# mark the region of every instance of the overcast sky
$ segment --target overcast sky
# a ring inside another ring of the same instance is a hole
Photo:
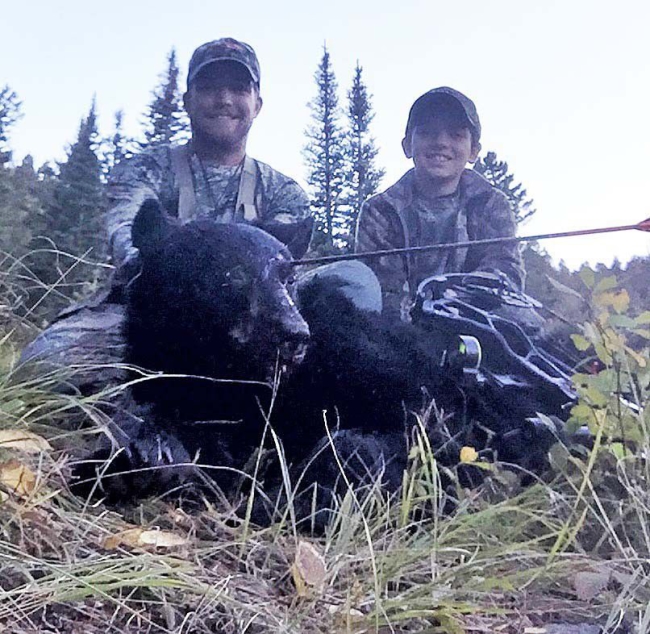
[[[249,153],[305,183],[301,151],[310,114],[306,104],[315,94],[314,74],[326,41],[344,97],[357,59],[361,63],[376,113],[373,130],[380,149],[379,162],[388,171],[383,186],[391,185],[409,166],[399,147],[409,107],[418,95],[438,85],[451,85],[475,100],[483,126],[483,148],[498,152],[535,200],[538,213],[520,232],[527,234],[639,222],[650,215],[650,34],[650,3],[646,0],[544,0],[463,0],[415,0],[244,1],[173,0],[92,2],[75,0],[57,2],[2,0],[0,50],[0,86],[8,83],[22,99],[24,115],[11,139],[16,159],[31,152],[37,163],[62,157],[96,93],[102,132],[109,132],[115,110],[125,109],[127,131],[135,134],[170,48],[175,45],[184,75],[193,49],[205,41],[229,35],[251,43],[260,58],[264,107],[250,135]],[[551,254],[574,268],[586,259],[593,263],[650,254],[650,235],[637,232],[600,237],[563,239],[544,243]]]

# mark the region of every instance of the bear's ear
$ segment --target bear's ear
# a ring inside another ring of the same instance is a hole
[[[147,199],[141,206],[133,222],[132,229],[132,238],[133,246],[139,249],[143,254],[156,248],[169,233],[170,224],[158,201],[154,199]]]
[[[299,259],[303,257],[309,246],[313,231],[314,221],[312,217],[307,217],[299,221],[288,224],[276,222],[261,223],[259,227],[274,237],[287,246],[294,259]]]

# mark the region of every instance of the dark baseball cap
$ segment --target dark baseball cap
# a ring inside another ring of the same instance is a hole
[[[188,87],[202,69],[213,63],[221,61],[234,61],[239,63],[247,69],[254,83],[259,86],[260,82],[260,71],[258,59],[252,47],[245,43],[231,38],[222,38],[201,45],[195,50],[190,61],[187,80]]]
[[[459,91],[449,87],[439,87],[429,91],[418,98],[413,104],[410,110],[406,130],[406,136],[408,137],[412,130],[413,126],[417,124],[421,118],[441,108],[458,105],[464,114],[471,129],[474,142],[478,142],[481,135],[481,126],[477,111],[474,102]]]

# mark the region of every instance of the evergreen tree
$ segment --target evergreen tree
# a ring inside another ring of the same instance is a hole
[[[123,127],[124,112],[120,109],[114,113],[114,124],[112,132],[109,136],[102,141],[102,146],[101,159],[105,175],[108,175],[113,168],[122,160],[132,155],[133,140],[125,135]]]
[[[344,156],[344,137],[340,122],[340,111],[338,101],[338,85],[331,65],[329,52],[324,44],[322,57],[315,75],[318,90],[317,95],[309,105],[312,112],[312,123],[306,131],[308,142],[303,151],[308,171],[308,182],[311,188],[312,202],[318,234],[316,238],[316,247],[320,246],[329,251],[340,245],[341,238],[345,239],[345,223],[341,215],[343,204],[345,163]]]
[[[41,211],[38,200],[34,193],[37,178],[33,168],[33,163],[31,157],[27,156],[20,167],[6,167],[0,170],[0,250],[3,254],[10,253],[12,257],[20,257],[27,252],[32,237],[33,221]]]
[[[32,157],[27,155],[20,166],[0,168],[0,258],[1,279],[0,284],[0,304],[10,308],[13,315],[25,315],[29,312],[34,317],[40,318],[54,315],[64,305],[56,299],[56,293],[49,294],[44,301],[38,302],[48,290],[43,281],[51,278],[55,263],[50,252],[51,244],[41,238],[47,231],[45,206],[52,190],[52,179],[45,179],[41,174],[41,170],[35,172]],[[36,314],[31,311],[38,304]]]
[[[59,165],[59,174],[52,193],[52,201],[48,211],[46,236],[54,242],[59,250],[79,257],[84,255],[95,261],[101,261],[105,252],[105,237],[103,218],[105,203],[101,164],[97,154],[98,140],[96,107],[94,98],[89,113],[81,122],[76,140],[69,150],[67,160]],[[67,282],[74,283],[87,281],[92,277],[94,272],[83,265],[77,265],[66,277]],[[60,263],[60,268],[64,270],[75,262],[67,260]]]
[[[153,98],[145,115],[144,131],[145,141],[140,144],[141,148],[149,147],[168,143],[179,140],[188,134],[189,128],[188,120],[182,105],[182,93],[179,80],[180,72],[177,63],[175,48],[172,48],[167,59],[167,68],[161,77],[159,85],[153,90]]]
[[[357,63],[351,88],[348,92],[348,102],[347,115],[349,128],[346,133],[345,145],[346,159],[346,178],[349,197],[347,224],[346,230],[348,235],[352,236],[361,207],[364,201],[377,191],[380,182],[384,175],[384,170],[376,167],[375,162],[378,151],[376,147],[374,138],[370,135],[369,127],[374,117],[371,104],[371,98],[362,77],[362,67]]]
[[[5,85],[0,91],[0,168],[11,160],[11,152],[8,143],[11,128],[22,115],[20,110],[21,104],[16,93],[10,89],[9,85]]]
[[[507,162],[498,160],[495,152],[487,152],[486,156],[478,160],[473,168],[485,177],[488,181],[505,194],[510,202],[515,214],[516,221],[520,223],[529,218],[536,212],[533,199],[527,198],[527,191],[522,187],[521,183],[513,184],[514,179],[514,175],[508,172],[509,168]]]

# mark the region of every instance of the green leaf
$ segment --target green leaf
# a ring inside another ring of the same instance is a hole
[[[595,346],[595,350],[598,357],[603,363],[607,365],[611,365],[613,360],[610,353],[602,343],[596,343]]]
[[[585,337],[593,343],[595,343],[600,340],[600,334],[598,330],[594,324],[588,322],[583,325],[583,330]]]
[[[633,349],[625,345],[625,350],[628,355],[632,357],[641,368],[645,368],[648,364],[646,358],[637,352]]]
[[[617,382],[617,375],[615,371],[611,369],[604,369],[595,375],[591,375],[588,380],[588,385],[598,390],[604,394],[609,394],[616,390]]]
[[[623,444],[624,443],[617,442],[610,444],[610,449],[617,459],[621,459],[625,458],[628,452]]]
[[[589,349],[593,344],[581,335],[575,334],[570,335],[570,336],[577,350],[581,351],[585,351]]]
[[[624,289],[616,294],[613,299],[612,304],[615,311],[619,314],[626,312],[628,310],[630,302],[630,298],[628,292]]]
[[[620,315],[618,314],[610,316],[609,320],[609,324],[616,327],[622,328],[626,328],[630,329],[634,328],[637,324],[636,320],[632,318],[625,315]]]
[[[579,270],[579,275],[581,279],[587,288],[592,289],[595,283],[595,275],[594,271],[590,268],[585,265]]]
[[[571,418],[576,420],[583,424],[590,422],[593,418],[593,412],[592,408],[588,405],[584,403],[580,403],[571,409]]]
[[[636,320],[637,324],[642,325],[650,324],[650,311],[645,311],[636,317]]]
[[[609,276],[600,280],[595,287],[593,292],[597,294],[610,290],[617,287],[618,282],[617,281],[616,276]]]
[[[649,339],[650,339],[650,330],[646,329],[633,329],[632,332],[644,338]]]
[[[605,407],[608,402],[608,397],[593,386],[588,388],[584,392],[584,398],[588,399],[590,403],[597,407]]]
[[[556,443],[549,449],[548,456],[549,460],[552,467],[562,472],[566,471],[568,463],[569,455],[565,446],[560,443]]]

